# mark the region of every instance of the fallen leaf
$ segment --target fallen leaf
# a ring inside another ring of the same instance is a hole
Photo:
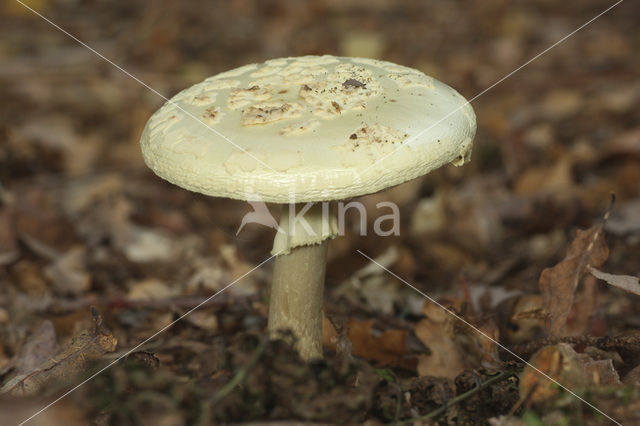
[[[250,273],[256,266],[241,259],[240,254],[236,246],[229,244],[222,244],[219,249],[221,257],[227,267],[229,277],[221,281],[225,287],[230,282],[238,279],[243,276],[242,285],[228,287],[228,293],[239,297],[255,295],[258,291],[259,287],[258,278],[261,275]]]
[[[150,278],[136,282],[132,285],[128,293],[128,298],[131,300],[160,300],[169,299],[177,295],[179,293],[166,283],[157,279]]]
[[[536,294],[525,294],[506,299],[496,307],[501,334],[501,338],[508,344],[521,344],[544,337],[544,325],[546,314],[543,306],[542,297]]]
[[[34,297],[41,298],[49,292],[49,286],[46,280],[42,275],[42,267],[36,262],[29,260],[19,260],[11,269],[16,278],[17,283],[21,290]]]
[[[592,275],[601,280],[605,281],[610,284],[614,286],[622,289],[633,294],[640,295],[640,279],[637,277],[626,275],[616,275],[603,272],[599,270],[594,267],[590,266],[589,271]]]
[[[453,379],[466,368],[460,349],[453,338],[453,328],[451,323],[444,318],[440,319],[432,318],[427,318],[420,321],[416,326],[415,332],[417,336],[431,350],[428,355],[420,355],[418,363],[418,376],[432,376],[445,377]]]
[[[514,189],[514,193],[520,195],[531,195],[541,193],[555,193],[568,190],[572,188],[574,183],[571,171],[572,165],[569,160],[564,157],[553,165],[539,168],[532,168],[525,170],[515,183]]]
[[[44,269],[44,276],[49,279],[58,294],[68,294],[77,295],[87,291],[91,285],[91,276],[87,271],[85,267],[86,256],[84,247],[75,247],[60,256]]]
[[[35,425],[58,426],[87,426],[86,408],[72,399],[68,398],[54,404],[49,408],[43,411],[32,421],[26,422],[26,424]],[[2,413],[2,425],[18,425],[23,423],[46,405],[53,402],[55,398],[48,398],[44,400],[33,398],[18,399],[14,398],[10,399],[6,398],[0,401],[0,413]],[[97,426],[100,424],[91,422]]]
[[[569,344],[561,343],[556,345],[543,347],[533,355],[521,373],[519,384],[521,398],[528,398],[530,405],[542,404],[557,396],[561,391],[555,382],[559,383],[571,390],[582,387],[587,384],[587,378],[577,354]],[[539,373],[544,373],[554,381]]]
[[[436,193],[433,197],[420,199],[413,210],[410,227],[412,235],[417,235],[432,234],[443,229],[446,225],[447,221],[447,214],[444,203],[443,197],[441,193]]]
[[[481,325],[474,325],[493,340],[487,338],[438,306],[429,301],[425,301],[423,308],[426,318],[420,321],[415,328],[415,334],[430,350],[430,354],[421,354],[418,359],[418,376],[427,376],[444,377],[453,379],[459,375],[463,370],[477,368],[482,366],[493,367],[498,359],[497,346],[495,342],[498,338],[498,329],[492,321]]]
[[[627,373],[623,380],[624,385],[633,386],[637,388],[640,388],[640,365],[637,366]]]
[[[600,267],[608,257],[609,250],[604,240],[603,227],[601,223],[584,231],[579,229],[575,238],[571,244],[564,259],[553,267],[544,269],[540,275],[539,284],[543,298],[544,305],[547,311],[549,322],[548,327],[552,335],[562,336],[568,316],[574,301],[575,292],[581,279],[588,271],[589,266]]]
[[[15,358],[16,360],[14,366],[16,375],[20,375],[34,370],[40,365],[57,354],[60,349],[58,344],[55,330],[52,322],[48,320],[44,320],[41,324],[22,347]]]
[[[352,351],[353,355],[372,360],[377,361],[379,365],[412,366],[413,362],[407,356],[407,345],[406,341],[409,330],[393,329],[386,330],[380,333],[374,330],[374,320],[361,321],[354,319],[350,319],[347,324],[348,331],[347,336],[352,345]],[[338,333],[330,321],[326,320],[323,323],[323,341],[324,345],[336,351],[336,344],[339,343]]]
[[[65,212],[71,216],[77,216],[84,213],[94,206],[107,199],[116,197],[122,193],[123,189],[126,184],[123,178],[117,174],[105,174],[97,176],[93,175],[72,180],[65,188],[62,199]]]
[[[549,118],[551,120],[560,121],[574,114],[584,107],[585,101],[584,103],[583,94],[579,91],[567,89],[557,89],[548,92],[540,105],[542,115]]]
[[[149,228],[145,228],[137,226],[130,226],[128,237],[124,245],[123,250],[128,260],[132,262],[143,263],[157,261],[169,261],[173,254],[173,241],[165,233]]]
[[[46,385],[55,381],[59,382],[72,377],[81,372],[89,361],[99,359],[106,353],[114,351],[117,345],[117,339],[106,328],[103,324],[101,316],[96,311],[92,309],[95,325],[94,329],[83,331],[74,336],[69,346],[56,356],[44,362],[32,371],[15,377],[5,384],[0,390],[0,394],[6,393],[13,396],[28,396],[36,394]]]
[[[612,214],[605,227],[605,230],[609,233],[619,236],[625,236],[635,234],[640,236],[640,199],[636,199],[623,204],[619,205]]]
[[[401,296],[403,296],[403,287],[376,264],[372,262],[367,264],[362,268],[356,271],[332,291],[332,296],[338,298],[344,298],[354,305],[363,304],[375,311],[385,314],[394,314],[394,305],[401,303]],[[391,245],[382,253],[376,257],[376,262],[387,268],[397,264],[400,259],[400,252],[397,246]]]
[[[586,376],[590,383],[595,386],[606,385],[604,386],[615,385],[621,385],[622,383],[618,374],[613,365],[613,361],[610,359],[606,359],[602,360],[595,360],[584,362],[583,367]]]
[[[592,328],[599,317],[597,292],[598,288],[596,279],[590,275],[586,275],[583,279],[579,290],[575,292],[573,305],[570,311],[564,330],[564,335],[569,336],[578,336],[591,333],[594,331]]]
[[[186,316],[185,318],[187,321],[200,328],[209,331],[214,331],[218,330],[218,321],[217,316],[213,313],[205,311],[195,311]]]

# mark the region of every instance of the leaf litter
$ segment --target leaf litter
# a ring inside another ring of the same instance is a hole
[[[55,336],[48,325],[38,330],[39,334],[26,347],[27,351],[22,363],[31,368],[25,369],[25,365],[17,365],[19,374],[11,379],[0,389],[0,393],[4,393],[14,396],[27,396],[36,394],[49,383],[69,381],[84,370],[89,362],[101,358],[104,354],[114,351],[117,345],[117,340],[104,326],[102,317],[93,309],[94,327],[90,330],[83,331],[74,336],[70,344],[59,353],[54,355],[40,352],[44,349],[42,345],[54,346],[50,350],[56,347],[55,342],[50,342]],[[49,342],[43,342],[46,338]]]
[[[637,10],[604,18],[572,39],[572,49],[527,67],[527,85],[516,78],[506,80],[479,100],[477,114],[479,129],[473,161],[465,168],[446,168],[387,192],[361,198],[372,222],[378,201],[396,201],[403,215],[402,234],[388,239],[351,232],[331,243],[325,306],[325,361],[303,364],[286,343],[264,341],[270,276],[268,264],[241,281],[53,407],[40,418],[46,424],[209,424],[227,422],[264,422],[504,424],[599,424],[599,417],[573,397],[547,383],[492,342],[430,303],[395,278],[359,257],[356,248],[373,257],[492,338],[567,384],[624,425],[640,423],[640,313],[637,293],[611,288],[617,284],[634,291],[638,272],[640,187],[638,59],[632,41],[637,31]],[[137,146],[142,127],[159,102],[126,76],[108,72],[82,48],[68,44],[23,8],[11,7],[4,16],[0,89],[3,99],[0,129],[0,377],[4,392],[0,397],[3,420],[18,423],[40,408],[45,399],[121,355],[264,260],[274,236],[268,230],[250,225],[234,238],[246,205],[232,200],[212,199],[172,187],[147,172]],[[364,8],[356,1],[293,4],[264,13],[263,6],[222,3],[210,9],[135,0],[125,8],[86,4],[82,8],[38,2],[38,8],[66,29],[88,16],[81,37],[110,51],[127,52],[122,60],[137,69],[149,84],[171,94],[211,74],[269,57],[329,53],[360,56],[357,46],[365,46],[377,56],[414,67],[446,81],[463,94],[478,93],[555,39],[553,35],[587,20],[600,5],[591,0],[579,12],[562,5],[504,7],[496,0],[473,4],[452,15],[450,4],[370,2]],[[598,220],[611,192],[620,199],[604,227]],[[90,305],[101,312],[103,340],[87,320]],[[227,24],[236,20],[255,30],[240,37]],[[172,31],[187,24],[191,31]]]

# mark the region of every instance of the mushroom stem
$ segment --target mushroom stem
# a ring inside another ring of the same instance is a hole
[[[285,206],[280,222],[280,228],[275,240],[273,252],[276,256],[270,300],[268,327],[271,338],[283,338],[283,330],[290,330],[295,337],[297,349],[303,359],[313,359],[322,358],[322,313],[324,282],[328,240],[335,236],[335,218],[319,204],[308,208],[304,216],[307,226],[299,226],[295,219],[295,209],[290,206]],[[293,212],[295,222],[290,221]],[[283,241],[289,242],[283,246]]]
[[[282,338],[282,330],[291,330],[297,340],[296,347],[303,359],[309,359],[322,358],[322,309],[326,258],[328,239],[319,244],[294,248],[289,254],[276,257],[270,300],[268,326],[271,338]]]

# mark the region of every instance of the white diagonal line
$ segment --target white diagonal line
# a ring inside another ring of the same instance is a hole
[[[281,174],[267,164],[238,145],[222,133],[210,126],[188,111],[162,94],[158,91],[105,56],[58,25],[20,0],[14,0],[66,35],[75,41],[131,78],[152,92],[179,109],[184,113],[220,137],[248,155],[264,166],[276,173]]]
[[[554,43],[509,73],[504,76],[494,83],[455,109],[451,111],[439,120],[404,141],[393,150],[387,154],[379,158],[361,172],[361,175],[379,162],[393,154],[403,147],[406,144],[416,139],[426,132],[471,103],[498,85],[518,72],[522,69],[574,35],[581,30],[623,2],[625,0],[619,0],[577,28]]]
[[[417,288],[369,256],[359,250],[355,250],[360,254],[376,265],[414,290],[458,320],[462,322],[469,327],[494,343],[514,357],[527,365],[543,376],[569,393],[602,415],[616,424],[622,426],[622,424],[611,417],[595,406],[578,395],[574,392],[533,365],[525,360],[502,344],[449,309],[438,302],[434,299]]]
[[[214,298],[239,281],[275,257],[278,253],[271,256],[250,270],[239,277],[216,293],[207,298],[172,322],[165,326],[149,337],[92,375],[72,388],[38,411],[25,420],[18,424],[18,426],[22,426],[82,386],[132,353],[180,321],[203,305],[214,299]]]

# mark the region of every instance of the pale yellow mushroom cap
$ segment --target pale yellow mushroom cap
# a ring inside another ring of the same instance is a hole
[[[452,88],[414,69],[379,60],[326,56],[306,56],[270,60],[260,64],[252,64],[219,74],[180,92],[156,112],[147,123],[141,138],[142,151],[146,164],[160,177],[189,190],[213,196],[280,203],[340,200],[380,191],[425,174],[447,163],[463,164],[469,157],[476,128],[475,114],[467,101]]]

